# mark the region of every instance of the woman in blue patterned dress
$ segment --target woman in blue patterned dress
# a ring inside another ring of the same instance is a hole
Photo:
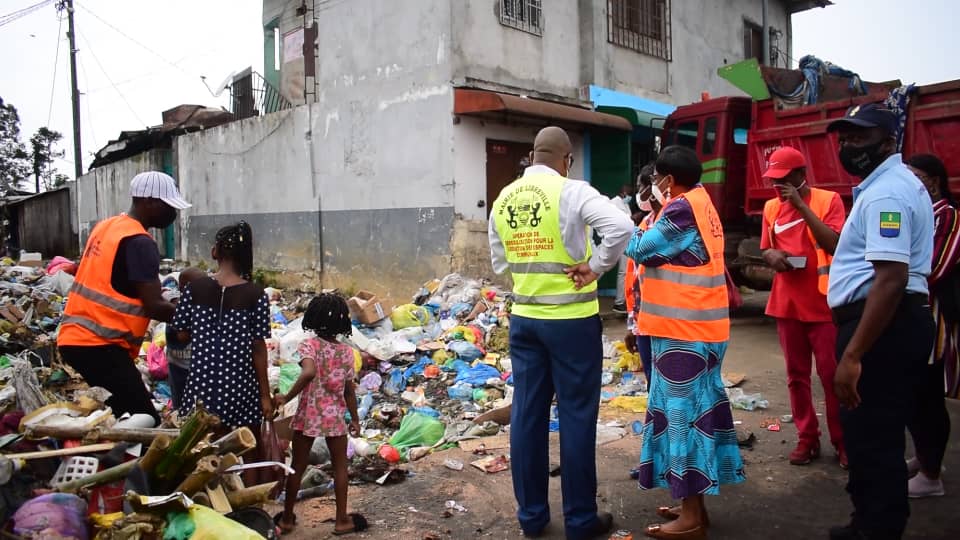
[[[639,484],[642,489],[669,488],[673,498],[682,500],[680,507],[660,507],[656,512],[668,522],[647,527],[647,535],[654,538],[691,539],[705,538],[708,522],[703,495],[718,495],[720,485],[739,483],[745,479],[729,404],[721,378],[721,366],[729,335],[728,308],[723,259],[723,233],[717,213],[699,180],[702,169],[695,153],[686,147],[666,147],[657,160],[653,183],[654,196],[665,206],[654,225],[645,232],[637,231],[627,250],[627,255],[646,268],[639,325],[652,337],[653,366],[647,415],[643,431]]]

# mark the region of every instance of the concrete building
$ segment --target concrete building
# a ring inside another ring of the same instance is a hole
[[[514,179],[538,129],[553,124],[567,128],[574,143],[574,173],[610,195],[632,178],[635,165],[652,155],[653,118],[665,116],[676,105],[698,100],[705,91],[716,95],[738,93],[715,73],[718,67],[757,55],[784,67],[790,55],[790,13],[830,3],[823,0],[357,0],[263,0],[265,81],[295,108],[276,112],[266,105],[259,112],[268,113],[177,137],[173,145],[174,173],[193,208],[181,213],[176,255],[192,260],[208,256],[213,230],[242,218],[254,227],[258,267],[303,271],[322,278],[324,286],[363,287],[379,292],[411,293],[424,280],[455,270],[473,276],[490,275],[486,230],[487,210],[501,188]],[[634,110],[626,117],[614,110]]]

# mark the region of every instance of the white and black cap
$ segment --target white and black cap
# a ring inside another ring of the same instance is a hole
[[[159,199],[174,209],[183,210],[192,206],[182,197],[173,178],[165,173],[157,171],[148,171],[136,175],[131,182],[131,197],[136,198],[152,198]]]

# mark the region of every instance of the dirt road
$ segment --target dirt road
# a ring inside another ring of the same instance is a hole
[[[723,370],[748,375],[742,387],[747,393],[761,392],[771,408],[756,412],[734,411],[734,418],[756,434],[757,441],[752,450],[743,451],[748,479],[743,485],[722,488],[722,496],[708,498],[712,524],[711,540],[782,540],[826,538],[828,526],[846,523],[851,507],[844,489],[846,475],[836,462],[827,437],[823,437],[824,457],[807,467],[790,466],[786,458],[796,439],[794,424],[783,424],[779,434],[759,427],[765,418],[790,414],[783,362],[774,325],[761,317],[762,295],[747,299],[753,307],[735,321]],[[351,487],[351,508],[361,512],[370,520],[371,529],[357,538],[373,539],[522,538],[516,520],[510,473],[487,474],[468,466],[461,472],[450,471],[441,465],[446,457],[468,462],[472,456],[456,449],[430,456],[408,467],[415,474],[402,484],[380,488]],[[638,461],[639,437],[631,435],[598,448],[599,507],[613,512],[618,528],[632,531],[635,538],[642,538],[645,525],[657,522],[654,508],[671,502],[666,491],[640,491],[626,473]],[[960,404],[949,403],[955,427],[945,464],[946,497],[911,501],[912,515],[905,539],[960,539],[960,514],[956,510],[960,492]],[[309,500],[298,505],[300,528],[287,539],[330,538],[332,525],[321,521],[333,515],[333,498]],[[550,482],[552,517],[545,538],[564,538],[560,482],[558,477]],[[605,331],[611,339],[619,339],[625,333],[622,321],[605,321]],[[453,499],[468,511],[444,518],[444,503]],[[601,418],[631,420],[636,417],[618,414],[603,406]],[[818,411],[823,411],[822,391],[814,381]],[[559,464],[558,443],[554,435],[551,458]]]

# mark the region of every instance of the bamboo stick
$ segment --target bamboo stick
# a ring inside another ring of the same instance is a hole
[[[74,493],[85,487],[105,484],[117,481],[123,479],[131,472],[138,462],[137,460],[132,460],[83,478],[60,484],[54,487],[57,491],[67,493]]]
[[[48,426],[42,425],[25,428],[26,438],[37,439],[49,437],[64,440],[80,439],[86,442],[99,441],[107,441],[149,444],[159,435],[166,435],[173,438],[179,435],[181,431],[174,429],[140,428],[114,428],[96,427],[89,429],[66,426]]]
[[[172,441],[172,438],[166,435],[161,435],[155,438],[145,454],[140,461],[142,469],[149,474],[153,471],[156,466],[164,456]]]
[[[233,453],[239,456],[255,448],[256,448],[256,439],[253,431],[246,426],[236,429],[214,442],[213,446],[217,448],[217,453],[222,455],[228,453]]]
[[[91,445],[68,448],[12,454],[8,454],[0,455],[0,458],[29,460],[54,457],[71,456],[80,454],[105,452],[113,449],[117,443],[110,442]]]
[[[211,479],[215,477],[220,466],[220,459],[216,456],[208,456],[199,460],[195,470],[184,479],[175,491],[179,491],[189,496],[203,489]]]
[[[209,413],[203,408],[202,403],[198,402],[194,411],[187,419],[181,428],[179,436],[173,441],[163,457],[153,470],[151,476],[159,481],[157,485],[165,483],[170,487],[178,478],[185,464],[189,459],[189,455],[194,446],[219,424],[219,418]]]
[[[262,484],[238,490],[226,492],[227,498],[232,508],[237,509],[264,503],[268,500],[270,492],[274,490],[279,482],[274,482]]]

